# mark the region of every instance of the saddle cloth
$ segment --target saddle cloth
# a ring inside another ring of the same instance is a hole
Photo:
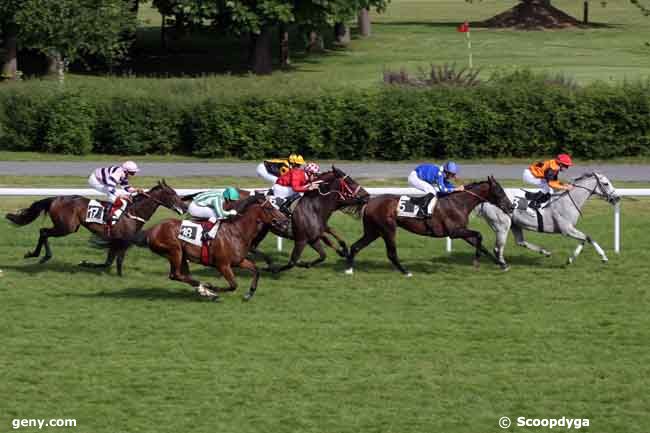
[[[108,209],[111,203],[98,201],[91,198],[87,207],[86,217],[85,219],[87,223],[105,224],[107,223],[108,213]],[[121,205],[114,213],[114,220],[110,222],[112,226],[117,222],[126,209],[128,204],[127,200],[123,200]]]
[[[418,218],[423,218],[432,214],[437,203],[437,197],[433,194],[427,194],[427,195],[420,197],[401,196],[398,203],[397,210],[397,217]]]

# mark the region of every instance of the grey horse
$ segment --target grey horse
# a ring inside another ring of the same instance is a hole
[[[575,239],[580,242],[573,253],[568,259],[567,264],[574,262],[584,247],[585,242],[589,242],[601,257],[602,261],[606,263],[608,259],[602,248],[589,236],[578,230],[575,226],[582,213],[581,209],[587,200],[593,195],[597,195],[611,204],[616,204],[620,199],[614,187],[606,176],[592,171],[573,180],[572,184],[574,188],[552,195],[547,205],[539,210],[542,216],[541,231],[536,212],[524,209],[516,209],[510,217],[497,207],[488,203],[481,204],[477,209],[478,215],[484,218],[496,234],[494,253],[501,262],[505,264],[504,251],[509,229],[511,230],[518,245],[547,256],[552,255],[549,251],[525,240],[523,230],[527,230],[548,233],[558,233]],[[519,202],[522,198],[514,198],[514,202]]]

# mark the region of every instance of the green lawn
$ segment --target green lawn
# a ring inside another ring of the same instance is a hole
[[[21,256],[35,245],[41,220],[23,228],[10,227],[3,217],[0,221],[0,326],[2,330],[0,423],[8,432],[13,418],[76,418],[76,431],[92,433],[141,432],[446,432],[549,431],[545,429],[497,428],[500,416],[539,418],[589,418],[591,426],[580,431],[607,433],[647,433],[650,429],[647,390],[650,385],[650,334],[647,218],[650,201],[624,202],[622,255],[612,253],[612,209],[600,200],[588,203],[580,227],[600,242],[612,259],[604,266],[589,246],[572,268],[562,264],[576,244],[560,237],[533,235],[529,237],[553,250],[554,256],[548,260],[509,244],[506,253],[513,269],[505,274],[485,260],[479,270],[472,269],[470,250],[456,241],[453,255],[443,253],[444,241],[418,237],[399,231],[398,252],[415,277],[406,280],[387,263],[381,241],[359,254],[355,276],[343,276],[344,263],[332,254],[320,269],[295,269],[277,278],[264,273],[256,296],[250,304],[239,301],[250,279],[246,274],[239,277],[242,288],[219,304],[199,302],[185,285],[167,280],[167,262],[143,249],[131,249],[127,258],[124,278],[83,270],[75,265],[82,259],[101,260],[103,252],[89,248],[87,231],[52,241],[54,259],[43,267]],[[338,214],[331,222],[351,242],[361,235],[360,221]],[[28,204],[27,199],[2,199],[0,213]],[[221,284],[213,270],[192,266],[199,278]],[[491,243],[493,238],[483,224],[472,220]],[[270,237],[264,249],[272,252],[274,239]],[[287,250],[274,258],[286,261]],[[159,218],[172,215],[161,210]]]
[[[470,3],[457,0],[393,0],[385,14],[374,17],[373,34],[369,39],[354,39],[347,49],[328,50],[325,54],[306,57],[299,52],[294,53],[293,69],[288,72],[277,72],[268,77],[231,74],[209,75],[210,71],[219,69],[220,59],[228,56],[229,48],[209,39],[199,38],[177,42],[178,47],[194,49],[192,53],[177,57],[160,51],[158,44],[159,15],[146,5],[142,6],[143,25],[140,42],[152,56],[148,61],[173,64],[177,70],[182,63],[191,72],[204,66],[207,75],[195,78],[169,78],[165,79],[77,76],[71,76],[65,84],[98,94],[162,94],[180,99],[212,97],[221,99],[251,96],[310,94],[343,89],[375,89],[381,81],[383,70],[405,68],[413,72],[430,64],[456,63],[462,67],[467,61],[466,42],[464,36],[456,31],[456,25],[464,20],[481,21],[516,4],[515,0],[500,1],[488,0]],[[471,32],[475,66],[482,68],[485,79],[493,72],[525,68],[573,77],[582,84],[599,80],[619,83],[627,80],[646,80],[650,74],[650,49],[645,43],[650,40],[650,18],[644,16],[627,0],[608,1],[604,8],[597,2],[591,2],[591,21],[600,25],[596,28],[555,31],[520,31],[475,29]],[[574,16],[582,17],[582,2],[561,0],[553,3]],[[159,73],[167,76],[163,67]]]

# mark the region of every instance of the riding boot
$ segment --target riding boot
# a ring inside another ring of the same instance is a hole
[[[291,207],[292,203],[296,201],[301,196],[298,194],[294,194],[293,196],[287,197],[280,207],[279,210],[288,216],[291,214],[290,205]]]
[[[215,217],[211,217],[207,220],[213,224],[214,224],[210,231],[204,233],[203,235],[204,241],[211,240],[215,238],[219,227],[218,219]]]

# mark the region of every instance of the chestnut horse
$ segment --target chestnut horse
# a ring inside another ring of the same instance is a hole
[[[222,222],[215,239],[208,242],[208,265],[216,268],[229,284],[229,288],[217,288],[207,283],[201,283],[190,275],[188,260],[201,264],[201,247],[189,243],[178,239],[181,221],[176,219],[169,219],[136,234],[131,240],[139,246],[147,246],[151,251],[167,258],[170,264],[169,279],[187,283],[194,287],[200,296],[218,301],[218,292],[233,291],[238,287],[232,267],[239,267],[250,270],[253,274],[251,286],[243,300],[250,300],[255,294],[259,278],[259,272],[255,263],[247,257],[253,241],[259,233],[272,227],[285,231],[288,224],[288,218],[261,195],[255,195],[233,203],[232,207],[237,210],[238,215]]]
[[[122,265],[128,245],[128,241],[153,215],[160,205],[182,214],[186,206],[173,188],[167,185],[164,179],[147,192],[135,196],[120,219],[111,227],[108,236],[104,224],[90,223],[86,221],[87,208],[90,200],[80,196],[61,196],[46,198],[35,202],[29,207],[14,213],[7,214],[6,218],[20,226],[24,226],[32,222],[42,213],[48,213],[54,226],[50,228],[41,228],[38,242],[35,250],[25,254],[24,258],[39,257],[44,246],[46,254],[41,258],[40,263],[44,263],[52,258],[52,252],[48,241],[48,237],[62,237],[78,231],[79,227],[83,226],[101,238],[110,241],[110,249],[105,264],[95,264],[81,263],[85,266],[107,268],[111,266],[114,259],[117,258],[117,274],[122,276]]]
[[[454,192],[439,198],[432,215],[426,218],[397,217],[397,209],[400,196],[394,195],[383,195],[371,198],[363,210],[363,222],[364,236],[351,246],[347,262],[348,267],[346,274],[353,274],[355,256],[364,248],[381,236],[384,240],[388,257],[398,270],[408,277],[413,276],[400,262],[397,255],[395,240],[397,225],[409,231],[423,236],[461,238],[476,248],[474,263],[478,267],[478,260],[481,253],[489,256],[505,269],[507,265],[489,253],[482,244],[482,236],[480,232],[467,228],[470,213],[479,203],[488,202],[495,205],[507,213],[512,213],[512,204],[499,183],[490,176],[487,181],[470,184],[465,186],[465,190]]]

